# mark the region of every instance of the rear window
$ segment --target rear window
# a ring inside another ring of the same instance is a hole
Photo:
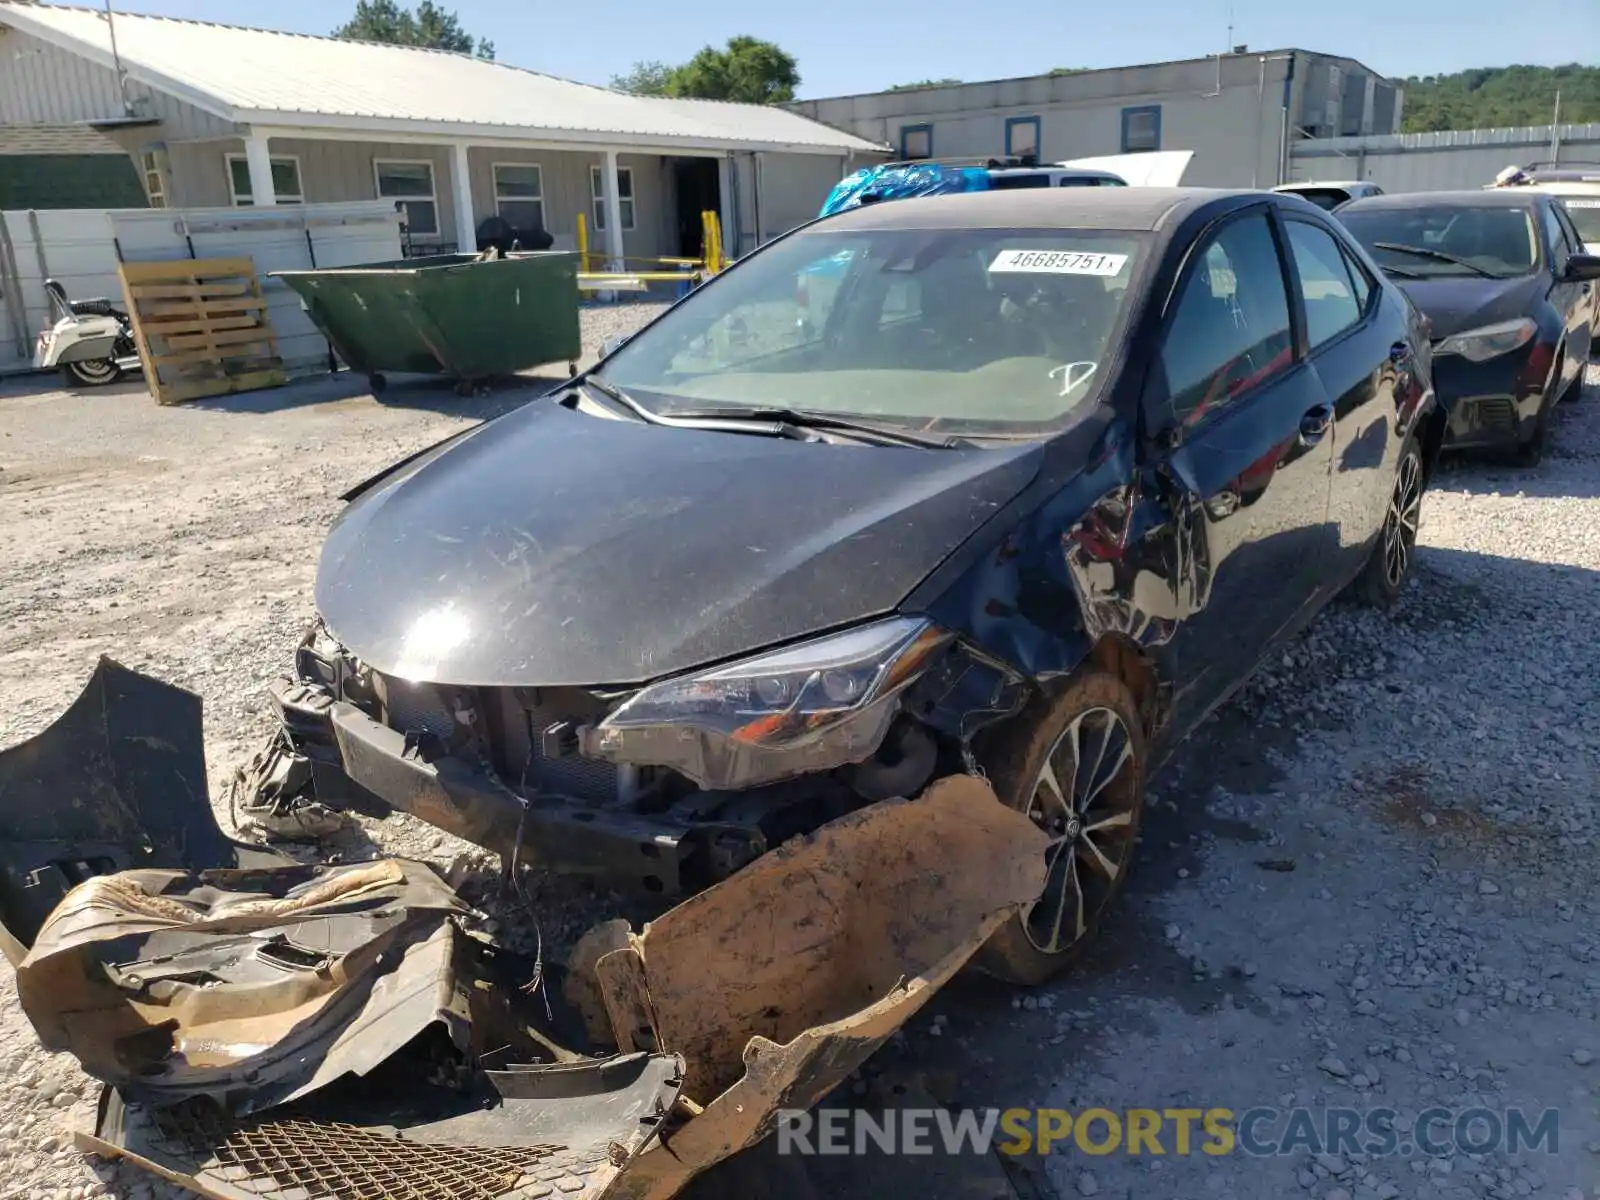
[[[1592,197],[1562,197],[1562,203],[1583,241],[1585,252],[1593,254],[1600,253],[1600,195]]]
[[[1008,190],[1028,188],[1041,188],[1050,186],[1050,177],[1044,174],[991,174],[991,187],[996,190]]]
[[[1350,198],[1348,193],[1344,189],[1334,188],[1298,189],[1295,193],[1325,211],[1330,211]]]

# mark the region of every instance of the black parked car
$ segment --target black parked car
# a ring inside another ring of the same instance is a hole
[[[1507,448],[1525,465],[1537,463],[1544,453],[1551,410],[1556,402],[1578,392],[1589,355],[1596,309],[1593,281],[1600,279],[1600,257],[1579,253],[1584,243],[1558,199],[1545,193],[1473,191],[1390,195],[1355,200],[1337,209],[1338,217],[1430,320],[1435,384],[1449,416],[1449,446]]]
[[[1296,197],[1175,189],[1070,189],[963,195],[872,206],[806,225],[714,278],[560,391],[447,442],[366,485],[328,537],[315,589],[321,616],[278,695],[293,748],[262,804],[279,803],[296,768],[334,805],[380,798],[521,861],[619,877],[663,893],[689,892],[724,877],[786,838],[875,800],[916,795],[936,776],[977,771],[1056,838],[1049,890],[984,951],[988,969],[1020,981],[1046,978],[1088,937],[1131,866],[1147,777],[1166,752],[1343,588],[1384,605],[1406,584],[1425,482],[1443,435],[1419,317],[1331,217]],[[811,327],[796,323],[796,280],[814,264],[843,259],[842,280]]]

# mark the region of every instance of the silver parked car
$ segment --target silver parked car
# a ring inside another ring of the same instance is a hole
[[[1271,190],[1278,192],[1297,194],[1326,211],[1331,211],[1349,200],[1385,194],[1381,187],[1369,181],[1322,181],[1284,184]]]

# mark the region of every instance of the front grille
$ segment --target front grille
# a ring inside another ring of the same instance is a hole
[[[503,765],[508,782],[597,804],[613,804],[618,798],[618,769],[614,764],[573,754],[547,758],[543,746],[545,731],[564,721],[579,723],[592,719],[561,702],[561,690],[530,690],[521,694],[486,689],[475,692],[473,704],[499,707],[502,722],[521,727],[507,730],[507,743],[493,745],[494,758]],[[382,677],[383,722],[401,734],[429,733],[446,745],[453,745],[462,730],[450,703],[448,690],[438,686]],[[481,728],[497,744],[500,739],[496,722],[487,722]]]
[[[543,753],[543,732],[570,715],[549,704],[541,704],[528,712],[528,725],[532,741],[532,752],[528,778],[542,790],[597,803],[612,803],[618,799],[618,768],[612,763],[575,754],[549,759]]]
[[[156,1147],[195,1176],[207,1176],[236,1192],[256,1196],[297,1196],[307,1200],[526,1200],[582,1189],[597,1165],[558,1146],[479,1146],[420,1142],[355,1125],[279,1116],[227,1120],[215,1106],[193,1101],[152,1112]]]
[[[383,679],[385,724],[402,733],[427,733],[447,743],[457,730],[457,721],[447,701],[438,689],[426,684],[417,684],[387,677]]]
[[[1498,433],[1510,433],[1515,431],[1517,424],[1517,414],[1512,400],[1507,397],[1493,397],[1480,400],[1474,406],[1477,425],[1485,432]]]

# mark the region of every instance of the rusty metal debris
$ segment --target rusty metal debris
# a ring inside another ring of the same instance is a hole
[[[247,863],[210,816],[200,747],[162,736],[162,713],[179,729],[199,726],[197,700],[104,660],[83,696],[55,727],[0,757],[0,904],[23,1006],[47,1048],[69,1051],[108,1087],[80,1148],[127,1159],[217,1200],[523,1200],[570,1195],[585,1200],[667,1200],[703,1171],[772,1133],[780,1109],[811,1107],[859,1066],[1043,886],[1045,835],[974,776],[944,778],[917,799],[879,802],[789,842],[636,932],[618,920],[591,930],[547,993],[555,1010],[516,987],[520,965],[474,930],[476,915],[428,866],[397,860],[302,867],[273,856]],[[73,799],[52,817],[19,811],[45,789]],[[130,715],[128,703],[147,705],[149,721]],[[60,901],[40,915],[41,895]]]

